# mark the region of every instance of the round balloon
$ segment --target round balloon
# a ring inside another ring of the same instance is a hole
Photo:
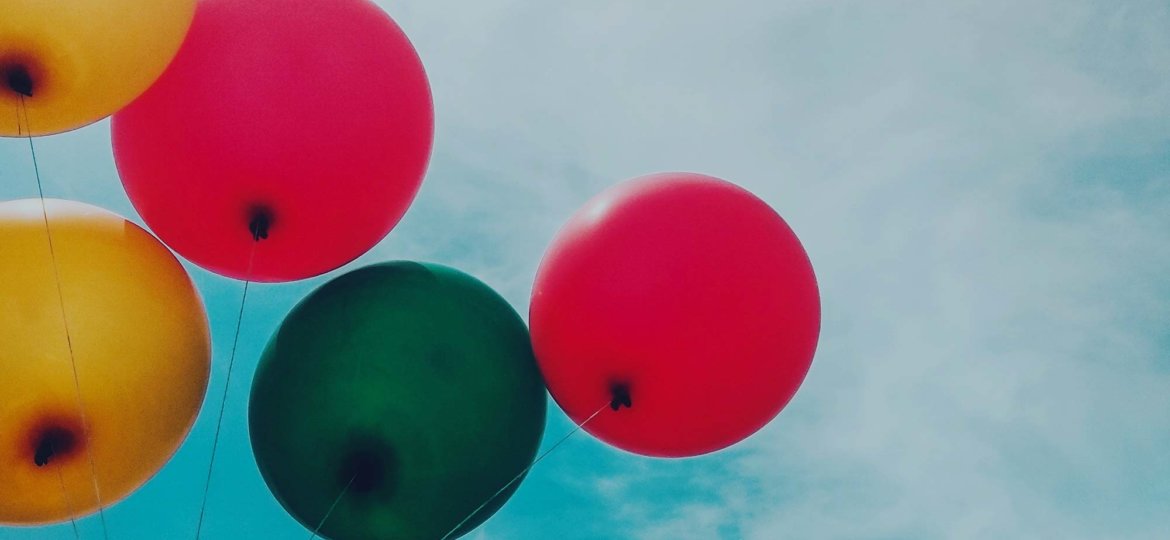
[[[477,508],[532,463],[543,432],[547,399],[524,323],[504,299],[475,278],[443,266],[396,261],[362,268],[330,281],[299,303],[283,322],[264,351],[254,379],[249,414],[252,445],[260,471],[279,502],[301,523],[313,530],[329,515],[319,533],[335,540],[381,538],[438,539],[469,517],[451,539],[475,528],[501,507],[519,484],[515,483],[473,515]]]
[[[4,0],[0,6],[0,111],[0,136],[35,135],[52,134],[77,128],[109,116],[141,94],[161,74],[178,50],[189,27],[195,8],[195,0],[71,0],[65,3],[40,0]]]
[[[40,199],[0,202],[0,375],[0,524],[42,524],[80,517],[98,509],[99,502],[107,507],[130,494],[164,465],[189,431],[201,405],[209,376],[210,348],[207,321],[199,296],[181,265],[163,245],[138,226],[112,213],[82,203],[45,199],[51,244]]]
[[[664,457],[693,456],[721,449],[750,436],[777,415],[799,387],[811,363],[819,333],[819,297],[812,267],[797,237],[775,211],[748,191],[721,180],[696,174],[670,173],[639,178],[609,189],[582,208],[557,235],[539,268],[529,313],[535,352],[552,396],[570,417],[580,422],[608,402],[614,410],[598,416],[584,428],[606,442],[635,453]]]
[[[420,187],[430,154],[433,131],[433,111],[428,83],[420,60],[406,36],[385,12],[368,0],[204,0],[199,3],[189,36],[170,67],[148,92],[114,117],[112,125],[115,160],[129,197],[148,225],[167,245],[200,266],[229,277],[274,282],[301,279],[330,271],[358,257],[382,239],[402,217]]]

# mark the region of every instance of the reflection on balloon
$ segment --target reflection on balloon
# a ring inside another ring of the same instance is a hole
[[[358,257],[382,239],[402,217],[420,186],[430,153],[433,131],[433,112],[429,88],[422,64],[410,42],[390,17],[369,0],[201,0],[188,37],[171,66],[148,92],[113,118],[115,160],[130,199],[149,226],[169,247],[204,268],[234,278],[273,282],[301,279],[330,271]]]
[[[249,419],[253,448],[260,470],[277,499],[301,523],[314,530],[338,500],[320,535],[337,540],[375,538],[440,538],[532,463],[544,428],[546,396],[523,321],[502,297],[474,278],[451,268],[428,264],[397,262],[365,267],[330,281],[297,305],[271,339],[260,361],[253,385]],[[517,487],[518,482],[477,512],[451,538],[469,532],[497,511]]]
[[[77,202],[45,200],[51,232],[52,253],[40,199],[0,203],[0,425],[0,523],[26,525],[61,521],[93,512],[99,507],[94,483],[100,488],[101,503],[107,506],[127,496],[163,466],[186,436],[202,403],[209,374],[210,348],[207,321],[200,299],[182,266],[162,244],[138,226],[104,210]]]
[[[580,423],[608,398],[619,412],[600,415],[585,428],[600,439],[632,452],[663,457],[691,456],[719,450],[746,438],[770,421],[794,395],[810,365],[818,339],[820,318],[819,298],[813,269],[797,237],[775,211],[751,193],[729,183],[698,174],[670,173],[645,177],[616,186],[589,202],[558,234],[540,266],[533,293],[530,316],[534,349],[551,394],[568,415]]]
[[[0,7],[0,136],[27,135],[30,127],[34,135],[52,134],[77,128],[109,116],[141,94],[163,71],[176,53],[190,25],[195,8],[195,0],[71,0],[66,3],[41,0],[5,0]],[[27,109],[27,121],[16,116],[22,102]]]

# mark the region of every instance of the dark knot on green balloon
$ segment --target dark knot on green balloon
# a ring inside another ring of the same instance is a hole
[[[612,410],[617,411],[622,407],[632,408],[632,399],[629,385],[624,383],[616,383],[611,386],[611,397],[610,406]]]
[[[8,88],[14,92],[27,97],[32,97],[34,88],[34,81],[28,69],[24,66],[19,64],[7,66],[3,69],[4,81]]]
[[[350,450],[344,455],[337,477],[342,486],[349,486],[349,493],[360,495],[379,493],[385,494],[393,488],[393,475],[397,465],[396,454],[390,446],[378,439],[363,437],[358,437],[350,445]]]

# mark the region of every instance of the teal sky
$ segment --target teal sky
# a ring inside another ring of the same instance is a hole
[[[282,511],[259,478],[246,437],[246,400],[258,353],[286,312],[310,290],[347,269],[383,260],[408,259],[445,263],[479,276],[525,313],[536,265],[560,224],[589,197],[620,180],[660,170],[689,170],[727,178],[756,192],[784,215],[809,250],[823,290],[824,324],[820,349],[806,383],[788,408],[762,432],[732,450],[688,460],[654,460],[621,453],[580,433],[539,465],[504,509],[468,538],[641,539],[1170,539],[1170,149],[1170,5],[1163,1],[816,2],[811,0],[633,1],[408,0],[381,3],[411,36],[427,68],[435,96],[437,129],[434,157],[420,195],[400,226],[361,260],[327,276],[287,285],[255,285],[249,295],[204,530],[206,539],[306,538],[309,534]],[[211,318],[215,346],[210,394],[192,434],[173,460],[146,487],[105,512],[111,540],[192,538],[242,285],[187,264]],[[140,222],[119,184],[111,155],[108,121],[35,142],[47,195],[97,204]],[[37,196],[26,140],[0,139],[0,200]],[[73,539],[69,524],[35,529],[0,529],[0,540]],[[553,405],[545,437],[555,440],[573,427]],[[94,517],[80,520],[81,538],[102,538]]]

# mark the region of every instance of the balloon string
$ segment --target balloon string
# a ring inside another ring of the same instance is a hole
[[[224,385],[216,428],[214,436],[210,459],[195,537],[198,540],[201,536],[202,524],[204,520],[215,460],[223,422],[237,348],[241,330],[242,322],[255,254],[257,244],[253,243],[250,253],[244,286],[237,317],[237,322]]]
[[[24,124],[28,128],[27,137],[35,175],[55,281],[59,306],[69,354],[85,445],[104,538],[108,540],[108,532],[99,483],[96,474],[96,465],[92,450],[90,431],[84,404],[75,357],[63,295],[63,291],[47,211],[42,180],[39,169],[25,97],[20,95],[20,109],[24,114]],[[20,115],[18,111],[18,133],[20,130]],[[70,515],[72,521],[74,516]]]
[[[80,540],[80,536],[74,516],[74,512],[71,501],[68,494],[64,480],[61,466],[58,463],[55,467],[59,481],[66,510],[76,539]],[[51,442],[50,446],[54,454],[57,452],[52,447],[54,446]]]
[[[603,411],[607,407],[611,405],[608,400],[586,419],[580,423],[575,425],[574,429],[560,439],[516,475],[508,482],[487,499],[443,536],[440,540],[447,540],[468,521],[485,507],[492,501],[534,468],[536,465],[584,427]]]
[[[324,516],[310,535],[309,540],[313,540],[317,538],[320,530],[325,524],[344,496],[345,496],[355,480],[356,480],[357,474],[355,474],[346,485],[341,492],[333,502]]]

